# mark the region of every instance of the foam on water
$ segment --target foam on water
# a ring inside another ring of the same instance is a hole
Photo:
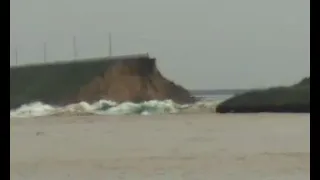
[[[48,105],[41,102],[36,102],[28,104],[23,105],[15,110],[10,110],[10,118],[27,118],[31,117],[52,116],[61,116],[84,115],[126,115],[137,114],[141,115],[162,114],[182,113],[193,112],[203,112],[205,111],[214,112],[217,104],[222,101],[212,100],[208,100],[200,101],[196,103],[192,104],[185,104],[183,105],[177,104],[170,100],[160,101],[155,100],[139,103],[125,102],[121,103],[117,103],[112,101],[105,100],[101,100],[91,104],[86,102],[82,102],[61,107]]]

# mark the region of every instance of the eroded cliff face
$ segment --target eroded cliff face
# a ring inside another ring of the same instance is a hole
[[[162,76],[157,68],[155,59],[147,58],[140,58],[136,59],[126,59],[115,62],[114,65],[106,70],[102,76],[97,76],[89,83],[80,88],[76,100],[79,101],[93,102],[102,99],[112,100],[118,102],[122,102],[126,101],[137,102],[152,100],[163,100],[170,99],[180,104],[189,103],[193,103],[195,100],[187,90]]]

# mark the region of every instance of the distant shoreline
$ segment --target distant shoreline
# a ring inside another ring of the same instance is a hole
[[[213,90],[189,90],[192,94],[201,95],[232,95],[242,93],[248,92],[249,91],[253,89],[215,89]]]

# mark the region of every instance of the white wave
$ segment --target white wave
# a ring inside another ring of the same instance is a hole
[[[53,116],[61,116],[84,115],[124,115],[138,114],[141,115],[164,114],[182,113],[195,112],[200,112],[207,111],[214,112],[216,107],[219,102],[214,100],[200,101],[196,103],[192,104],[186,104],[182,105],[174,103],[172,100],[167,100],[161,101],[153,100],[140,103],[125,102],[121,103],[117,103],[112,101],[105,100],[101,100],[91,104],[85,102],[81,102],[76,104],[72,104],[60,107],[48,105],[41,102],[36,102],[28,104],[23,105],[15,110],[10,110],[10,118],[26,118],[30,117]]]
[[[55,113],[57,109],[52,106],[38,102],[28,104],[24,105],[17,109],[18,110],[10,111],[10,117],[32,117],[43,116],[47,116]]]

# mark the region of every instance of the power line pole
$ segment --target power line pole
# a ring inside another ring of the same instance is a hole
[[[78,55],[76,43],[76,38],[74,35],[73,40],[73,49],[74,55],[74,59],[77,59],[78,57]]]
[[[109,56],[112,56],[112,36],[110,32],[109,35]]]
[[[47,46],[45,41],[43,45],[43,50],[44,62],[48,61],[47,60]]]
[[[15,62],[17,66],[18,64],[18,48],[16,46],[15,51]]]

